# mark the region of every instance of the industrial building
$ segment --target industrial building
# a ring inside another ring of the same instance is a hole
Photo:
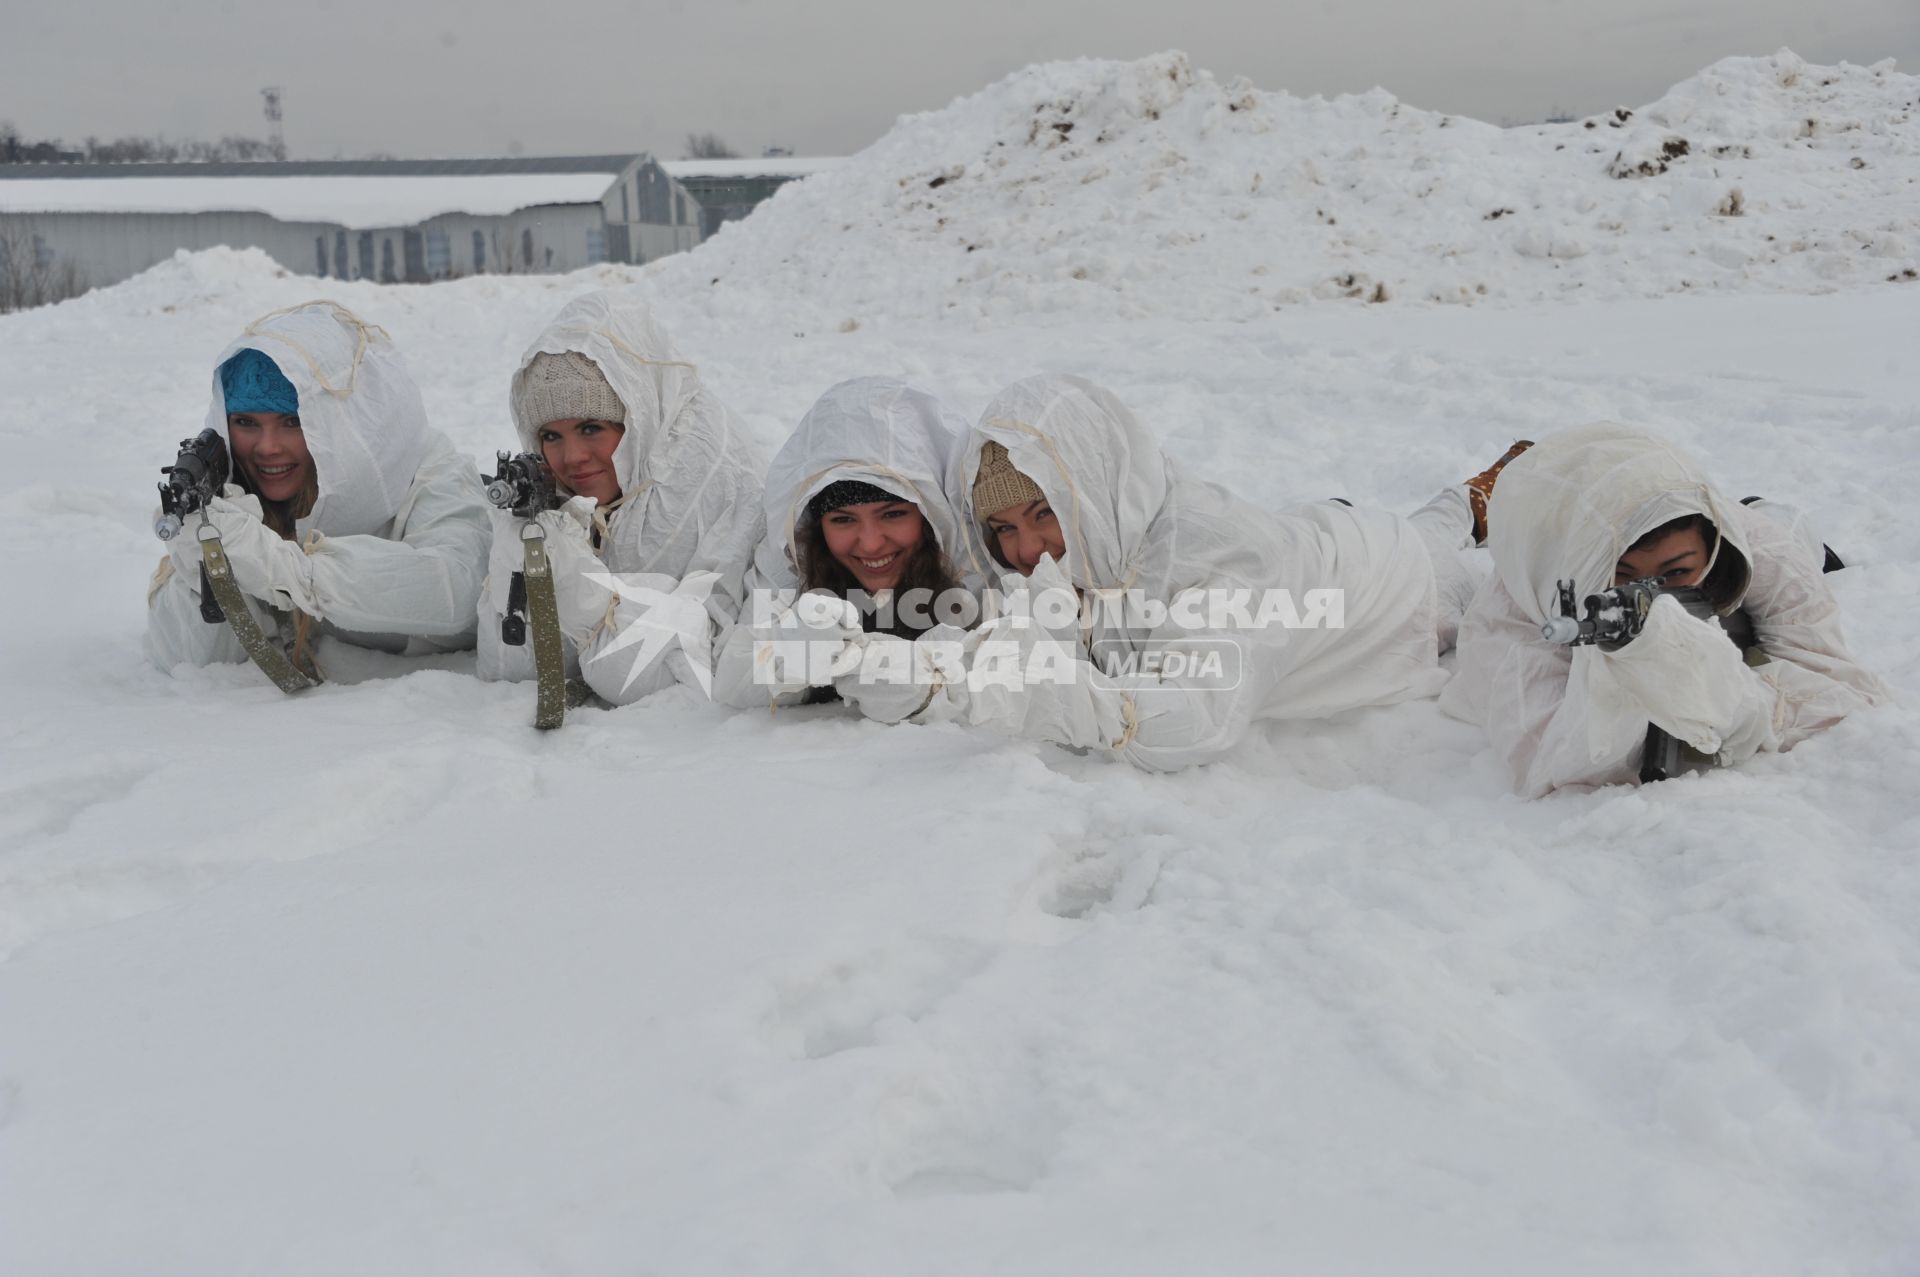
[[[183,250],[222,245],[259,248],[291,271],[320,277],[420,282],[481,273],[562,273],[600,262],[642,263],[699,243],[702,207],[662,166],[646,154],[459,160],[0,165],[0,242],[45,261],[71,262],[91,287],[119,282]]]

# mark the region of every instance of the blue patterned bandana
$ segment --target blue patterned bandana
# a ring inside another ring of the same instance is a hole
[[[268,412],[292,416],[298,414],[298,396],[294,387],[281,372],[272,359],[259,350],[249,348],[238,352],[220,367],[219,374],[225,398],[226,412],[233,413]]]

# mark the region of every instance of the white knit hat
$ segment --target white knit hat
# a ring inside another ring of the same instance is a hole
[[[515,380],[514,408],[520,419],[534,428],[553,421],[573,419],[596,420],[625,424],[626,408],[593,361],[576,351],[537,354]]]

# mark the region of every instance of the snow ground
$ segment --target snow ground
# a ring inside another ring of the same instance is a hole
[[[827,384],[861,372],[906,375],[974,415],[1001,384],[1047,367],[1104,380],[1154,423],[1184,463],[1261,501],[1336,494],[1405,511],[1524,435],[1606,416],[1662,427],[1711,456],[1723,486],[1804,504],[1852,566],[1835,579],[1857,648],[1903,697],[1781,757],[1649,788],[1516,801],[1475,732],[1420,703],[1261,732],[1225,763],[1167,778],[950,727],[886,730],[833,708],[729,714],[685,688],[536,735],[529,691],[436,671],[284,699],[247,667],[157,674],[139,656],[156,469],[202,419],[210,359],[249,318],[314,292],[251,253],[203,252],[61,307],[0,319],[0,537],[8,548],[0,835],[0,1271],[11,1273],[1057,1273],[1260,1272],[1904,1274],[1920,1269],[1920,716],[1915,715],[1920,288],[1771,279],[1718,295],[1651,298],[1666,246],[1617,262],[1614,296],[1451,306],[1323,302],[1201,321],[1176,298],[1159,310],[924,313],[912,241],[875,231],[872,257],[839,261],[848,295],[902,298],[843,333],[781,275],[729,302],[686,285],[693,270],[775,254],[783,220],[753,218],[684,260],[641,271],[327,290],[392,332],[423,382],[432,418],[478,458],[510,439],[503,389],[519,350],[568,295],[609,280],[643,279],[684,345],[770,448]]]

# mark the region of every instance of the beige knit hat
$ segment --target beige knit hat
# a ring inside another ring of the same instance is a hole
[[[982,447],[981,464],[973,488],[973,504],[975,516],[983,520],[1013,506],[1026,504],[1044,498],[1044,494],[1033,480],[1015,467],[1006,448],[998,442],[989,441]]]
[[[513,407],[521,420],[536,428],[554,420],[587,419],[625,424],[626,408],[594,362],[584,355],[572,351],[555,354],[542,352],[533,358],[515,382]]]

